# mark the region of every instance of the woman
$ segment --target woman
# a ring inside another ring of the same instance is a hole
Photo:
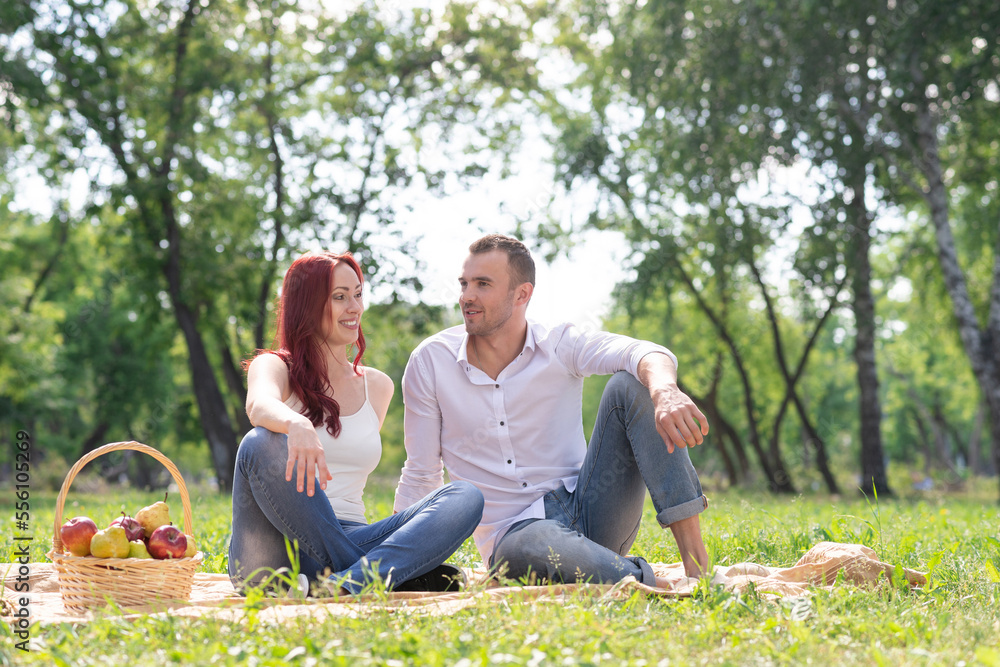
[[[394,390],[392,380],[384,373],[360,365],[366,342],[361,329],[363,281],[360,267],[350,254],[312,253],[298,258],[285,274],[279,305],[276,350],[260,351],[248,366],[247,414],[255,428],[246,435],[238,450],[233,488],[233,532],[229,553],[229,575],[237,589],[261,583],[277,569],[291,566],[285,541],[296,547],[301,571],[309,580],[328,579],[332,592],[355,594],[377,579],[393,590],[438,568],[472,533],[482,518],[483,496],[473,485],[463,482],[443,486],[404,511],[370,525],[365,520],[362,496],[367,477],[378,463],[381,453],[380,430]],[[348,356],[348,347],[358,349],[352,363]]]

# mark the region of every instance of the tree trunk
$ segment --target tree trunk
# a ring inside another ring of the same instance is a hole
[[[990,408],[992,457],[994,470],[1000,480],[1000,357],[1000,298],[1000,221],[999,219],[994,251],[994,266],[991,286],[990,303],[985,340],[987,368],[986,374],[990,381],[984,389],[990,389],[988,404]]]
[[[168,188],[162,188],[160,192],[160,203],[161,213],[167,229],[167,260],[163,267],[168,286],[168,292],[174,313],[187,345],[192,384],[198,406],[199,418],[209,445],[217,480],[220,490],[230,491],[235,470],[235,461],[238,442],[228,411],[228,406],[211,365],[203,338],[197,326],[197,316],[184,299],[181,276],[181,236],[173,205],[173,194]]]
[[[55,249],[41,272],[23,306],[23,311],[26,316],[30,311],[34,300],[41,291],[45,283],[58,263],[68,241],[70,225],[62,211],[58,211],[53,214],[53,223],[59,225],[59,234]],[[18,333],[18,318],[14,322],[11,333]]]
[[[236,414],[239,433],[239,439],[253,428],[245,409],[247,394],[247,390],[240,367],[236,363],[228,345],[224,344],[220,346],[222,369],[230,392],[238,398],[240,404]]]
[[[106,443],[104,439],[108,430],[111,426],[105,419],[98,423],[87,437],[82,444],[79,458],[81,458],[98,447]]]
[[[220,490],[230,491],[235,470],[235,458],[238,445],[237,436],[232,426],[226,403],[210,363],[202,337],[196,326],[196,319],[189,309],[171,290],[172,305],[187,345],[193,387],[198,406],[200,422],[207,438]]]
[[[723,420],[718,412],[718,408],[711,393],[705,397],[696,396],[688,387],[679,382],[678,385],[681,390],[690,397],[706,416],[713,429],[717,428],[722,432],[720,425]],[[740,479],[739,473],[724,445],[724,438],[722,433],[712,440],[722,459],[731,486],[738,486]]]
[[[163,469],[150,456],[136,452],[125,452],[128,454],[139,454],[136,456],[129,456],[126,461],[130,460],[134,463],[134,467],[130,469],[130,479],[133,487],[149,491],[153,490],[157,485],[158,472]]]
[[[829,461],[825,442],[812,424],[797,392],[794,396],[794,402],[807,437],[807,441],[816,454],[816,465],[821,474],[830,494],[840,494],[839,486],[829,466]]]
[[[968,462],[970,473],[974,476],[980,476],[986,473],[982,460],[981,453],[981,437],[985,411],[982,402],[980,402],[977,411],[973,429],[967,445],[968,455]]]
[[[265,345],[264,336],[268,319],[267,304],[272,297],[274,280],[277,273],[278,255],[285,243],[284,220],[284,211],[286,196],[284,173],[284,162],[279,139],[279,124],[272,107],[273,101],[272,97],[274,69],[273,39],[276,27],[272,16],[272,21],[265,26],[268,31],[268,48],[265,60],[265,79],[268,96],[261,108],[267,124],[270,150],[273,157],[273,183],[275,203],[273,212],[274,238],[270,256],[262,269],[261,284],[257,301],[257,320],[254,327],[254,341],[257,349],[263,349]]]
[[[850,244],[853,250],[852,265],[853,310],[856,323],[856,337],[854,355],[856,361],[860,400],[861,490],[867,495],[874,490],[878,496],[892,496],[886,474],[884,453],[881,437],[881,414],[875,353],[875,306],[870,283],[871,279],[870,250],[871,219],[865,200],[865,180],[868,174],[862,169],[857,169],[853,176],[852,192],[853,198],[849,206],[853,213],[853,231]]]
[[[197,317],[183,299],[180,272],[180,234],[174,213],[171,192],[163,191],[161,205],[168,232],[168,257],[164,270],[168,284],[168,292],[176,319],[186,341],[192,383],[198,407],[200,421],[208,442],[220,490],[230,491],[235,471],[235,460],[238,441],[229,416],[227,404],[211,365],[201,333],[197,327]]]
[[[948,425],[940,406],[939,399],[936,399],[931,414],[934,426],[935,436],[935,445],[941,464],[957,475],[956,460],[956,454],[949,440]]]
[[[996,474],[1000,479],[1000,445],[998,445],[997,439],[993,438],[991,441],[993,469],[993,474]]]
[[[720,425],[723,431],[733,446],[736,456],[736,468],[741,482],[749,477],[750,469],[750,465],[745,446],[736,429],[731,423],[724,418],[718,410],[716,410]]]
[[[716,408],[715,413],[723,436],[730,442],[736,454],[737,460],[734,471],[733,485],[741,484],[749,478],[750,474],[750,467],[745,448],[741,439],[735,427],[723,417]]]
[[[825,443],[813,426],[795,388],[805,369],[810,353],[825,323],[837,305],[840,293],[848,276],[837,284],[835,292],[822,316],[818,320],[803,350],[794,373],[790,372],[786,358],[777,316],[772,301],[761,274],[752,256],[748,263],[764,299],[766,310],[772,333],[776,359],[786,385],[785,393],[774,422],[770,446],[772,457],[780,456],[779,440],[780,436],[780,428],[790,400],[794,402],[801,423],[807,434],[807,445],[816,449],[817,457],[817,465],[830,492],[836,494],[840,493],[839,487],[829,468]]]
[[[710,405],[714,415],[722,429],[724,435],[731,443],[737,459],[734,468],[736,476],[734,484],[740,483],[749,477],[750,467],[745,447],[737,431],[725,418],[718,404],[718,391],[723,375],[723,353],[721,350],[717,352],[713,369],[712,383],[705,401]]]
[[[925,477],[929,477],[932,471],[932,465],[934,458],[932,441],[934,440],[929,433],[919,410],[913,410],[912,412],[918,430],[920,434],[923,447],[924,457],[924,473]]]
[[[755,404],[752,387],[750,380],[743,363],[742,357],[733,345],[730,350],[739,373],[744,397],[744,405],[747,416],[751,445],[757,455],[762,469],[768,481],[770,491],[778,493],[797,493],[781,457],[780,452],[774,453],[773,457],[769,458],[762,445],[757,426]]]
[[[173,54],[173,87],[168,109],[167,131],[160,163],[154,174],[156,200],[164,227],[167,244],[166,260],[162,268],[168,284],[168,292],[175,316],[187,344],[192,383],[199,411],[199,417],[209,445],[220,490],[230,491],[235,470],[235,456],[238,445],[225,400],[211,365],[201,333],[198,329],[196,310],[189,306],[185,298],[181,273],[181,232],[174,207],[174,193],[170,184],[170,174],[183,128],[184,108],[189,90],[185,85],[185,66],[192,24],[199,12],[200,4],[195,0],[189,0],[183,17],[178,25],[175,50]]]
[[[769,490],[776,493],[797,493],[779,452],[777,460],[771,460],[762,445],[759,433],[752,385],[741,355],[730,334],[715,312],[705,301],[702,295],[676,257],[671,257],[678,273],[695,298],[699,306],[709,319],[729,350],[740,377],[751,445],[757,455],[760,466],[768,481]]]
[[[953,461],[956,468],[960,473],[962,467],[969,468],[969,458],[968,443],[955,425],[947,420],[944,416],[942,411],[942,425],[949,439],[950,446],[953,452]]]
[[[959,263],[949,218],[947,189],[938,148],[937,124],[927,99],[920,99],[916,106],[916,120],[917,142],[921,158],[917,162],[926,181],[926,187],[921,193],[928,203],[935,231],[938,259],[956,320],[961,341],[986,403],[990,419],[991,433],[991,449],[995,467],[1000,471],[1000,373],[994,341],[1000,341],[1000,236],[994,250],[995,258],[991,289],[988,321],[985,330],[981,328],[968,289],[964,273]]]

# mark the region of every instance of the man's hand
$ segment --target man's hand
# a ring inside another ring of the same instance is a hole
[[[667,354],[651,353],[643,357],[638,366],[639,379],[649,389],[654,407],[656,428],[666,444],[668,453],[672,453],[676,447],[696,446],[702,444],[709,431],[707,419],[694,403],[691,398],[679,389],[676,382],[676,368],[672,360]]]
[[[660,389],[651,391],[655,412],[656,428],[666,444],[668,452],[672,453],[675,447],[695,446],[702,444],[709,430],[707,419],[690,398],[674,385],[672,389]]]

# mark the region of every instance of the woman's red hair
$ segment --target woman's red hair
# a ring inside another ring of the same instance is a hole
[[[273,350],[260,350],[258,354],[274,353],[287,364],[291,391],[300,399],[304,406],[303,413],[316,427],[325,422],[327,431],[336,438],[341,431],[339,403],[332,397],[333,390],[329,382],[322,330],[322,323],[334,285],[334,269],[341,262],[348,264],[363,283],[363,276],[360,266],[350,253],[317,252],[304,254],[294,261],[286,273],[283,281],[277,316],[277,332]],[[358,350],[353,362],[354,372],[360,375],[358,368],[366,347],[364,336],[359,323],[357,346]]]

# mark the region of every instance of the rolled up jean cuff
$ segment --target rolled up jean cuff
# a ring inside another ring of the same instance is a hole
[[[634,562],[641,569],[641,576],[639,583],[655,588],[657,585],[655,574],[648,562],[644,558],[636,556],[629,556],[628,559]]]
[[[699,514],[705,510],[708,506],[708,500],[706,496],[702,495],[697,498],[673,507],[667,508],[659,512],[656,517],[658,522],[662,528],[666,528],[670,525],[679,521],[690,518]]]

